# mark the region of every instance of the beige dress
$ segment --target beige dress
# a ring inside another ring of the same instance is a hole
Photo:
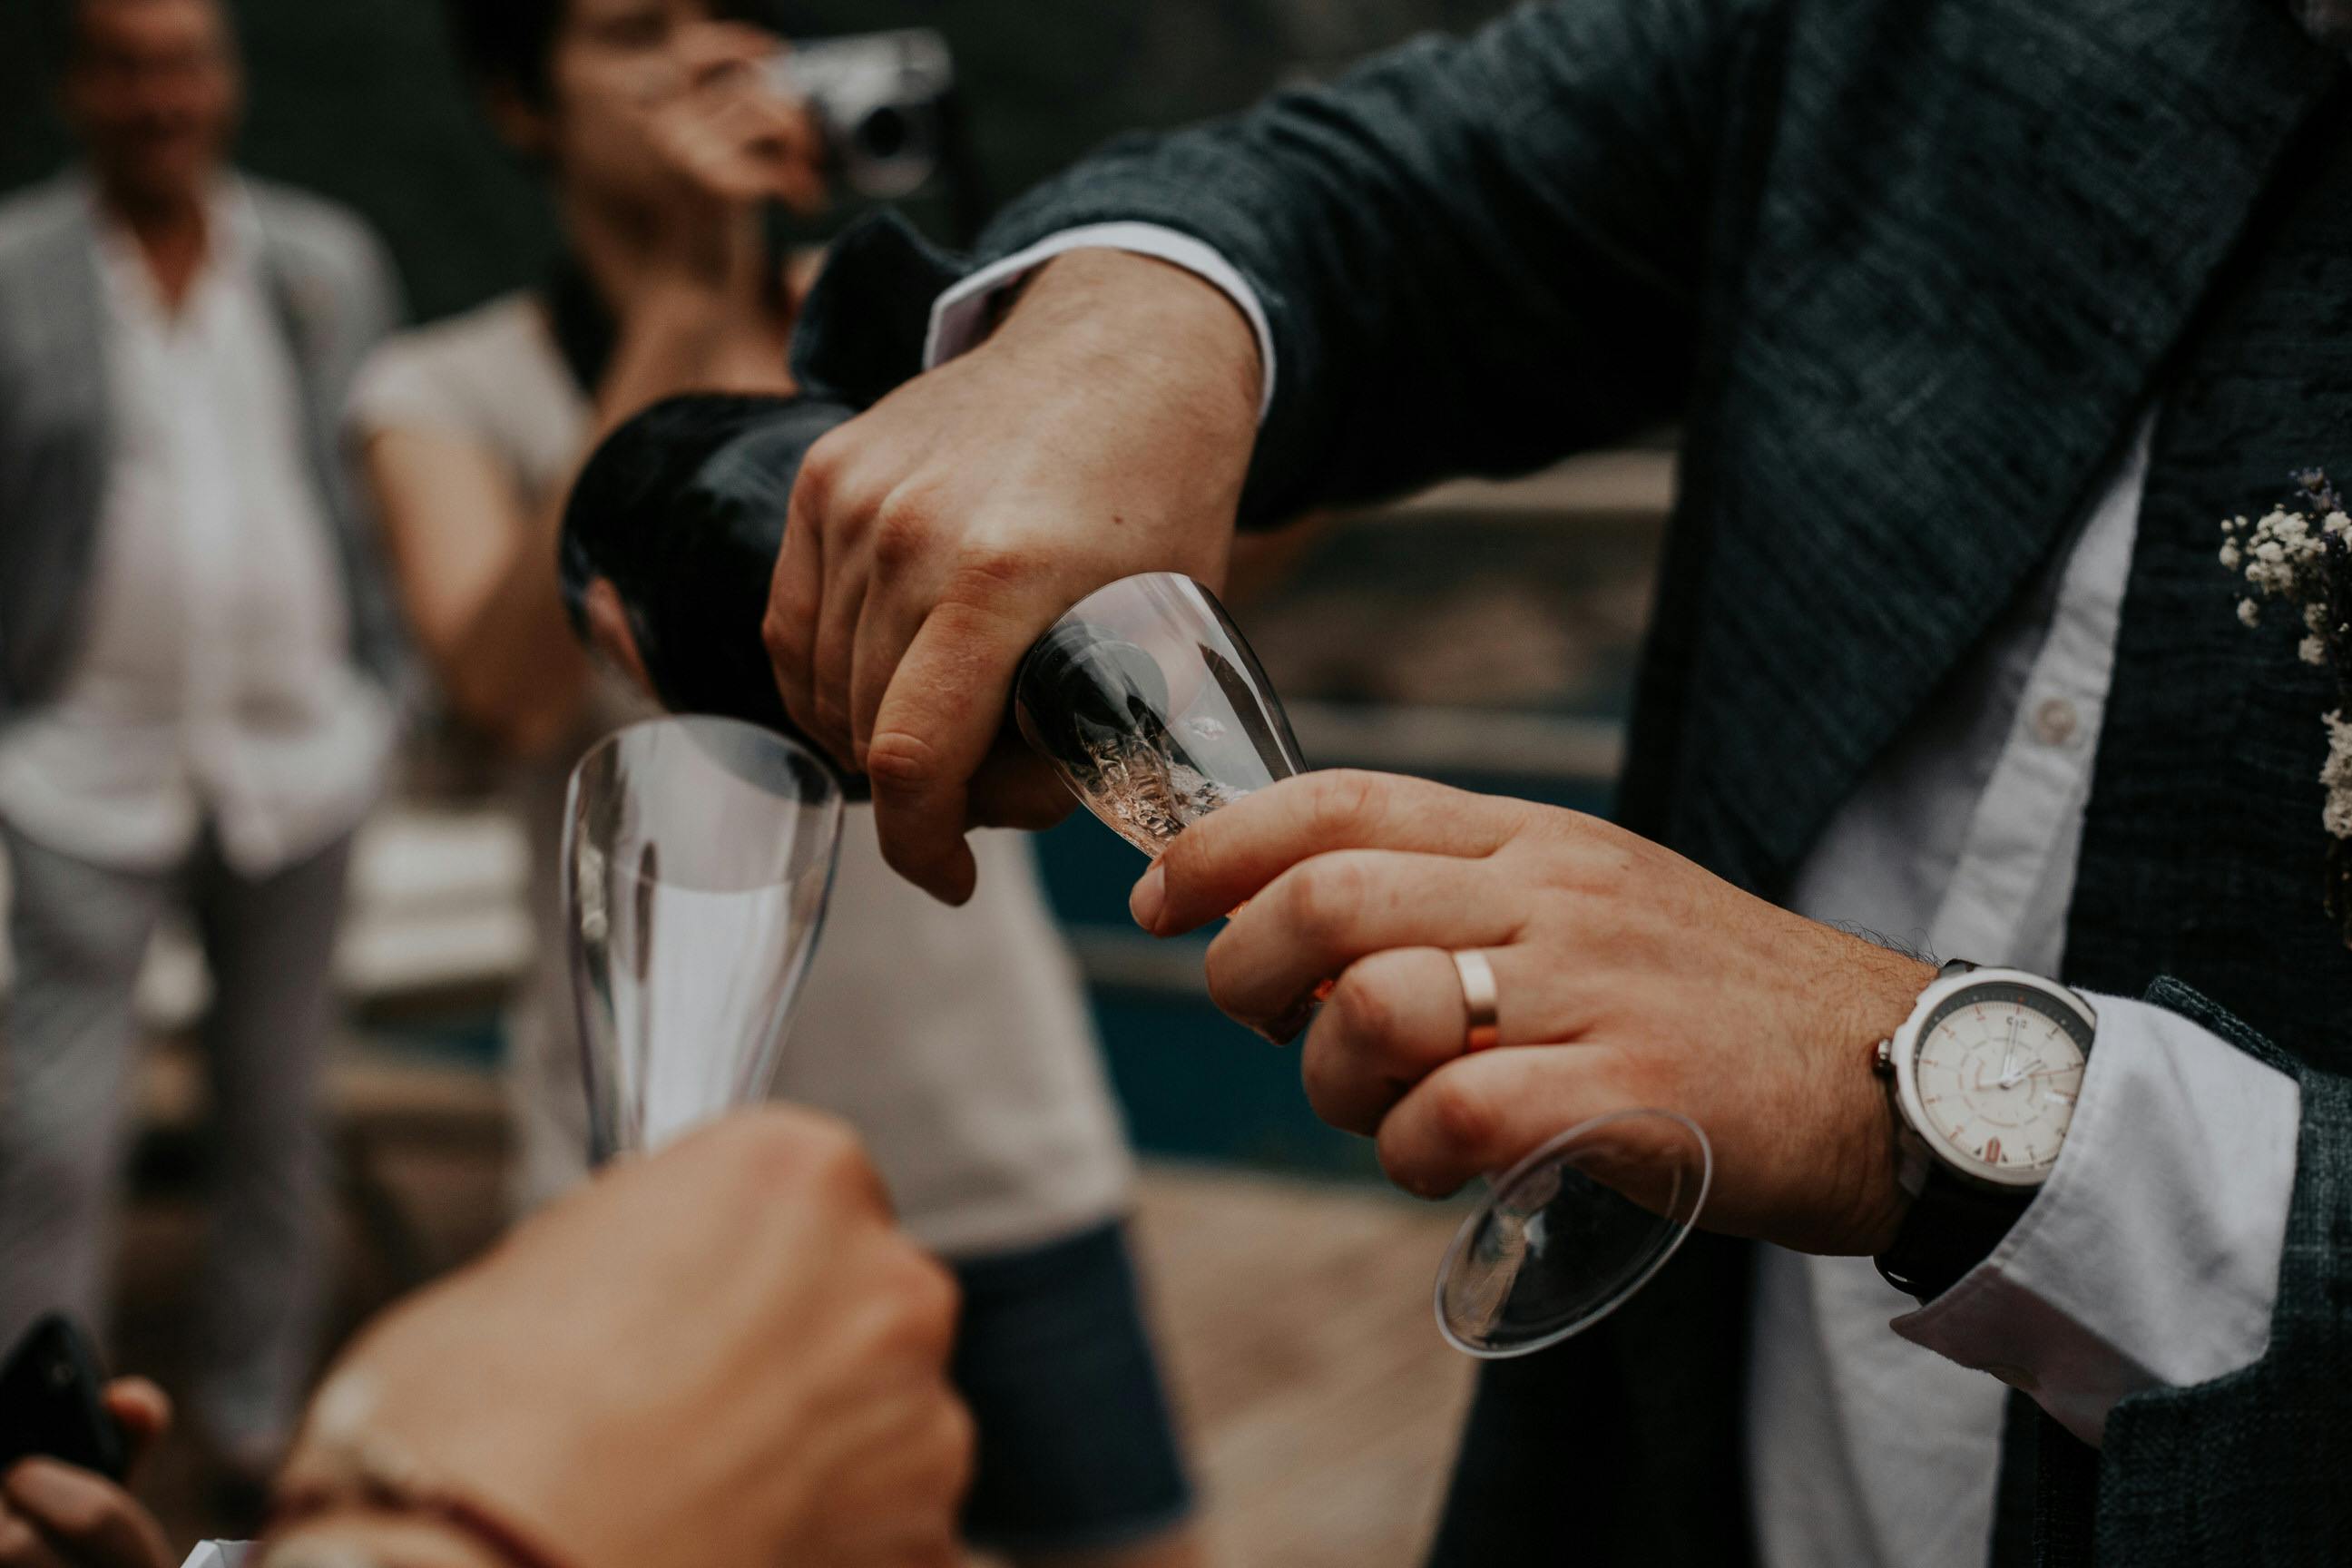
[[[1072,958],[1047,910],[1025,836],[978,834],[979,891],[963,909],[946,909],[891,872],[880,857],[870,807],[847,811],[837,883],[775,1085],[775,1095],[845,1116],[865,1135],[911,1230],[931,1247],[952,1255],[1006,1250],[1061,1237],[1123,1212],[1133,1173]],[[507,463],[528,508],[546,506],[581,461],[592,416],[532,297],[518,294],[394,340],[380,350],[354,392],[353,424],[364,434],[402,427],[446,431],[480,442]],[[599,674],[581,729],[546,761],[510,768],[505,790],[530,843],[538,957],[509,1018],[510,1082],[521,1150],[518,1196],[525,1205],[541,1201],[583,1175],[585,1109],[558,897],[557,846],[568,770],[593,740],[650,710],[614,676]]]

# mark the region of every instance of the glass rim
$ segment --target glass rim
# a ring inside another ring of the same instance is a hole
[[[1540,1352],[1600,1324],[1642,1290],[1689,1238],[1711,1193],[1713,1168],[1712,1143],[1696,1120],[1678,1111],[1652,1108],[1630,1107],[1591,1117],[1551,1136],[1489,1183],[1489,1191],[1454,1233],[1441,1261],[1433,1288],[1433,1309],[1441,1334],[1453,1348],[1474,1360],[1491,1361],[1513,1359]],[[1447,1288],[1460,1259],[1505,1194],[1532,1173],[1555,1160],[1574,1143],[1603,1127],[1635,1119],[1657,1119],[1677,1123],[1690,1134],[1700,1153],[1698,1182],[1688,1205],[1688,1218],[1678,1221],[1671,1215],[1657,1215],[1661,1226],[1672,1226],[1674,1234],[1647,1263],[1597,1308],[1549,1332],[1506,1345],[1479,1344],[1457,1333],[1446,1311]]]
[[[1088,605],[1103,596],[1146,583],[1162,583],[1177,584],[1201,596],[1207,605],[1223,611],[1222,600],[1209,586],[1186,573],[1168,569],[1129,574],[1099,584],[1067,607],[1051,625],[1056,626],[1078,616]],[[1231,619],[1227,612],[1223,618]]]
[[[704,712],[664,712],[635,719],[603,733],[584,749],[573,765],[573,772],[600,753],[614,749],[633,737],[655,731],[677,729],[734,732],[784,753],[810,759],[833,792],[840,792],[840,781],[834,764],[813,747],[800,740],[768,726],[722,714]]]
[[[661,731],[722,735],[765,749],[783,764],[804,763],[801,771],[822,786],[814,793],[795,796],[770,790],[759,781],[734,774],[740,782],[783,804],[820,813],[832,850],[827,861],[837,860],[848,800],[841,778],[832,764],[811,745],[768,727],[718,713],[655,714],[633,721],[604,733],[584,750],[570,770],[565,791],[563,856],[567,879],[572,871],[572,851],[580,812],[583,786],[592,766],[605,756],[621,754],[631,741]],[[649,878],[633,868],[620,867],[613,869],[635,883],[720,894],[749,893],[784,886],[796,879],[783,873],[727,887],[708,886],[709,879],[664,876],[658,871]]]

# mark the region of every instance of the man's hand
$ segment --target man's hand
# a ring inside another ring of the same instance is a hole
[[[1171,936],[1239,909],[1207,952],[1212,995],[1230,1016],[1284,1038],[1307,1026],[1301,1070],[1314,1108],[1333,1125],[1376,1136],[1383,1166],[1402,1186],[1433,1196],[1503,1168],[1569,1126],[1609,1111],[1650,1106],[1688,1114],[1710,1137],[1718,1172],[1702,1224],[1815,1252],[1867,1254],[1891,1243],[1905,1205],[1895,1179],[1892,1115],[1869,1053],[1905,1019],[1934,968],[1776,908],[1648,841],[1582,815],[1384,775],[1338,772],[1308,774],[1254,794],[1189,827],[1137,887],[1132,910],[1147,931]],[[1486,952],[1498,981],[1500,1047],[1465,1055],[1466,1011],[1452,952]],[[1612,1182],[1640,1194],[1643,1150],[1628,1147]],[[1336,987],[1307,1026],[1314,989],[1336,976]]]
[[[994,336],[972,352],[916,379],[813,447],[797,479],[764,630],[787,710],[845,763],[870,774],[884,854],[900,872],[950,903],[970,896],[975,868],[961,835],[978,823],[1039,825],[1067,810],[1069,800],[1043,767],[1011,742],[995,757],[1016,666],[1032,642],[1071,605],[1102,584],[1138,572],[1169,570],[1219,584],[1255,437],[1262,377],[1255,338],[1242,314],[1213,286],[1160,261],[1107,251],[1078,251],[1048,264]]]
[[[316,1400],[284,1484],[297,1491],[337,1478],[352,1446],[397,1452],[583,1568],[711,1568],[751,1563],[824,1564],[828,1568],[945,1568],[959,1562],[953,1523],[971,1461],[970,1419],[944,1382],[956,1305],[951,1278],[895,1229],[879,1180],[846,1129],[803,1111],[772,1109],[729,1119],[654,1156],[620,1165],[524,1226],[483,1260],[385,1314],[340,1362]]]
[[[47,1458],[36,1458],[18,1461],[0,1480],[0,1568],[171,1568],[175,1561],[156,1521],[128,1490],[101,1476]],[[170,1403],[160,1389],[143,1379],[122,1379],[109,1384],[103,1395],[107,1409],[121,1426],[136,1453],[144,1453],[170,1425]]]

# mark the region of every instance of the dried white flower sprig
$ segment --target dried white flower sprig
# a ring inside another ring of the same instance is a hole
[[[2295,489],[2287,502],[2253,522],[2242,516],[2222,521],[2220,562],[2224,568],[2242,574],[2253,593],[2238,602],[2238,617],[2248,628],[2262,626],[2265,603],[2279,598],[2299,607],[2303,635],[2297,650],[2304,662],[2335,670],[2339,706],[2322,716],[2330,742],[2319,779],[2324,787],[2323,825],[2329,837],[2326,902],[2352,947],[2352,723],[2344,716],[2352,707],[2352,517],[2323,471],[2314,468],[2293,475]]]

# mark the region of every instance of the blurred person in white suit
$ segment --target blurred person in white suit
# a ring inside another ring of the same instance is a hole
[[[359,363],[395,319],[395,292],[380,247],[355,217],[318,199],[238,174],[226,161],[242,98],[234,43],[220,0],[73,0],[62,102],[87,156],[75,169],[0,207],[0,829],[12,868],[15,984],[0,1053],[0,1342],[52,1308],[104,1321],[110,1210],[132,1094],[132,983],[160,918],[175,904],[193,915],[215,987],[203,1031],[220,1144],[219,1184],[192,1415],[234,1472],[258,1473],[277,1459],[314,1354],[324,1154],[313,1107],[330,1007],[329,971],[352,831],[376,795],[393,733],[393,624],[370,575],[371,552],[340,444],[340,412]]]

